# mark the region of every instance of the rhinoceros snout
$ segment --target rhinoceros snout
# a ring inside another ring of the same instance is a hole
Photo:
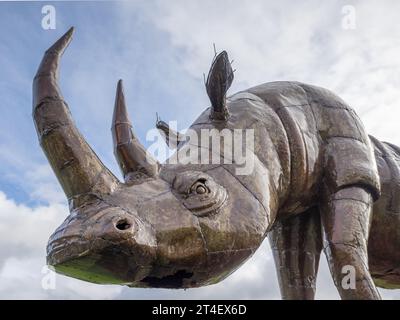
[[[128,213],[117,207],[107,207],[100,210],[89,209],[85,214],[71,214],[49,239],[47,250],[47,263],[54,268],[56,272],[90,282],[109,284],[129,284],[140,280],[147,276],[149,266],[155,257],[156,245],[155,239],[148,226],[133,213]]]

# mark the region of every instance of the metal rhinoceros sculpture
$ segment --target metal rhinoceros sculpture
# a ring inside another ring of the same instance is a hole
[[[134,287],[183,288],[197,287],[217,283],[233,272],[253,254],[268,234],[275,259],[282,297],[286,299],[314,299],[320,252],[324,249],[334,281],[342,299],[376,299],[380,297],[376,287],[400,288],[400,148],[368,136],[353,109],[331,92],[321,88],[296,82],[271,82],[243,91],[226,98],[226,93],[233,79],[233,72],[225,51],[215,57],[205,85],[212,104],[190,127],[197,133],[206,128],[221,130],[254,129],[253,171],[246,175],[235,175],[236,162],[215,164],[160,164],[149,156],[134,134],[127,115],[121,81],[118,86],[112,127],[116,156],[126,181],[121,183],[102,163],[75,127],[68,108],[62,97],[57,81],[59,59],[72,37],[72,28],[45,53],[33,84],[33,115],[41,145],[69,201],[71,214],[50,238],[47,249],[47,261],[61,274],[95,283],[128,285]],[[350,267],[354,269],[355,285],[343,285],[344,272]],[[178,136],[162,121],[156,124],[167,136]],[[190,142],[179,141],[176,153],[185,152]],[[206,147],[198,144],[199,151]]]

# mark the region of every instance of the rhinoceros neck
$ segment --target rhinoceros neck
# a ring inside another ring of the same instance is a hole
[[[180,152],[191,145],[199,148],[199,153],[206,151],[208,164],[190,165],[190,169],[209,171],[216,166],[221,166],[233,176],[249,191],[259,200],[267,212],[270,222],[274,221],[278,207],[286,200],[290,181],[290,150],[285,129],[279,117],[262,99],[248,92],[241,92],[227,98],[227,105],[230,115],[227,121],[211,121],[209,109],[202,113],[190,128],[195,137],[204,137],[204,133],[215,131],[221,138],[217,152],[212,146],[216,144],[211,139],[192,138],[184,145],[180,147]],[[179,163],[178,167],[187,168],[185,164]]]

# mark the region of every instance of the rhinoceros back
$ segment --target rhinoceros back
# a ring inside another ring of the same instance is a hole
[[[372,146],[369,138],[359,118],[353,109],[337,96],[328,90],[318,87],[296,82],[272,82],[248,89],[249,92],[258,96],[262,99],[277,113],[285,128],[289,139],[291,156],[291,195],[289,200],[282,209],[290,213],[298,213],[315,204],[320,192],[321,179],[330,190],[335,191],[347,185],[361,185],[371,191],[376,200],[380,194],[380,182]]]

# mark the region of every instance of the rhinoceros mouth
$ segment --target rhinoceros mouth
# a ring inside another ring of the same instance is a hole
[[[112,245],[105,241],[100,244],[98,241],[93,243],[79,237],[69,237],[67,239],[62,238],[52,241],[48,244],[48,251],[47,262],[57,273],[88,282],[100,284],[111,284],[128,285],[135,282],[139,282],[147,276],[149,272],[148,268],[137,264],[137,259],[126,251],[124,251],[117,245]],[[108,243],[108,246],[104,245]]]
[[[66,237],[63,237],[52,241],[48,243],[47,250],[48,251],[47,260],[48,265],[53,266],[63,263],[69,260],[78,258],[87,255],[90,251],[90,247],[88,241],[81,238],[77,236],[70,236]]]
[[[111,266],[111,260],[104,264],[104,256],[96,254],[85,254],[83,256],[71,259],[53,266],[56,272],[63,275],[89,282],[99,284],[109,284],[128,285],[134,282],[139,281],[146,276],[147,272],[142,269],[143,276],[138,276],[140,267],[135,267],[134,270],[126,264],[120,264]]]
[[[161,277],[147,276],[140,281],[146,286],[154,288],[164,288],[177,289],[189,287],[196,287],[196,282],[190,282],[190,285],[187,284],[188,280],[192,278],[194,274],[193,272],[189,272],[183,269],[175,272],[175,273]]]

